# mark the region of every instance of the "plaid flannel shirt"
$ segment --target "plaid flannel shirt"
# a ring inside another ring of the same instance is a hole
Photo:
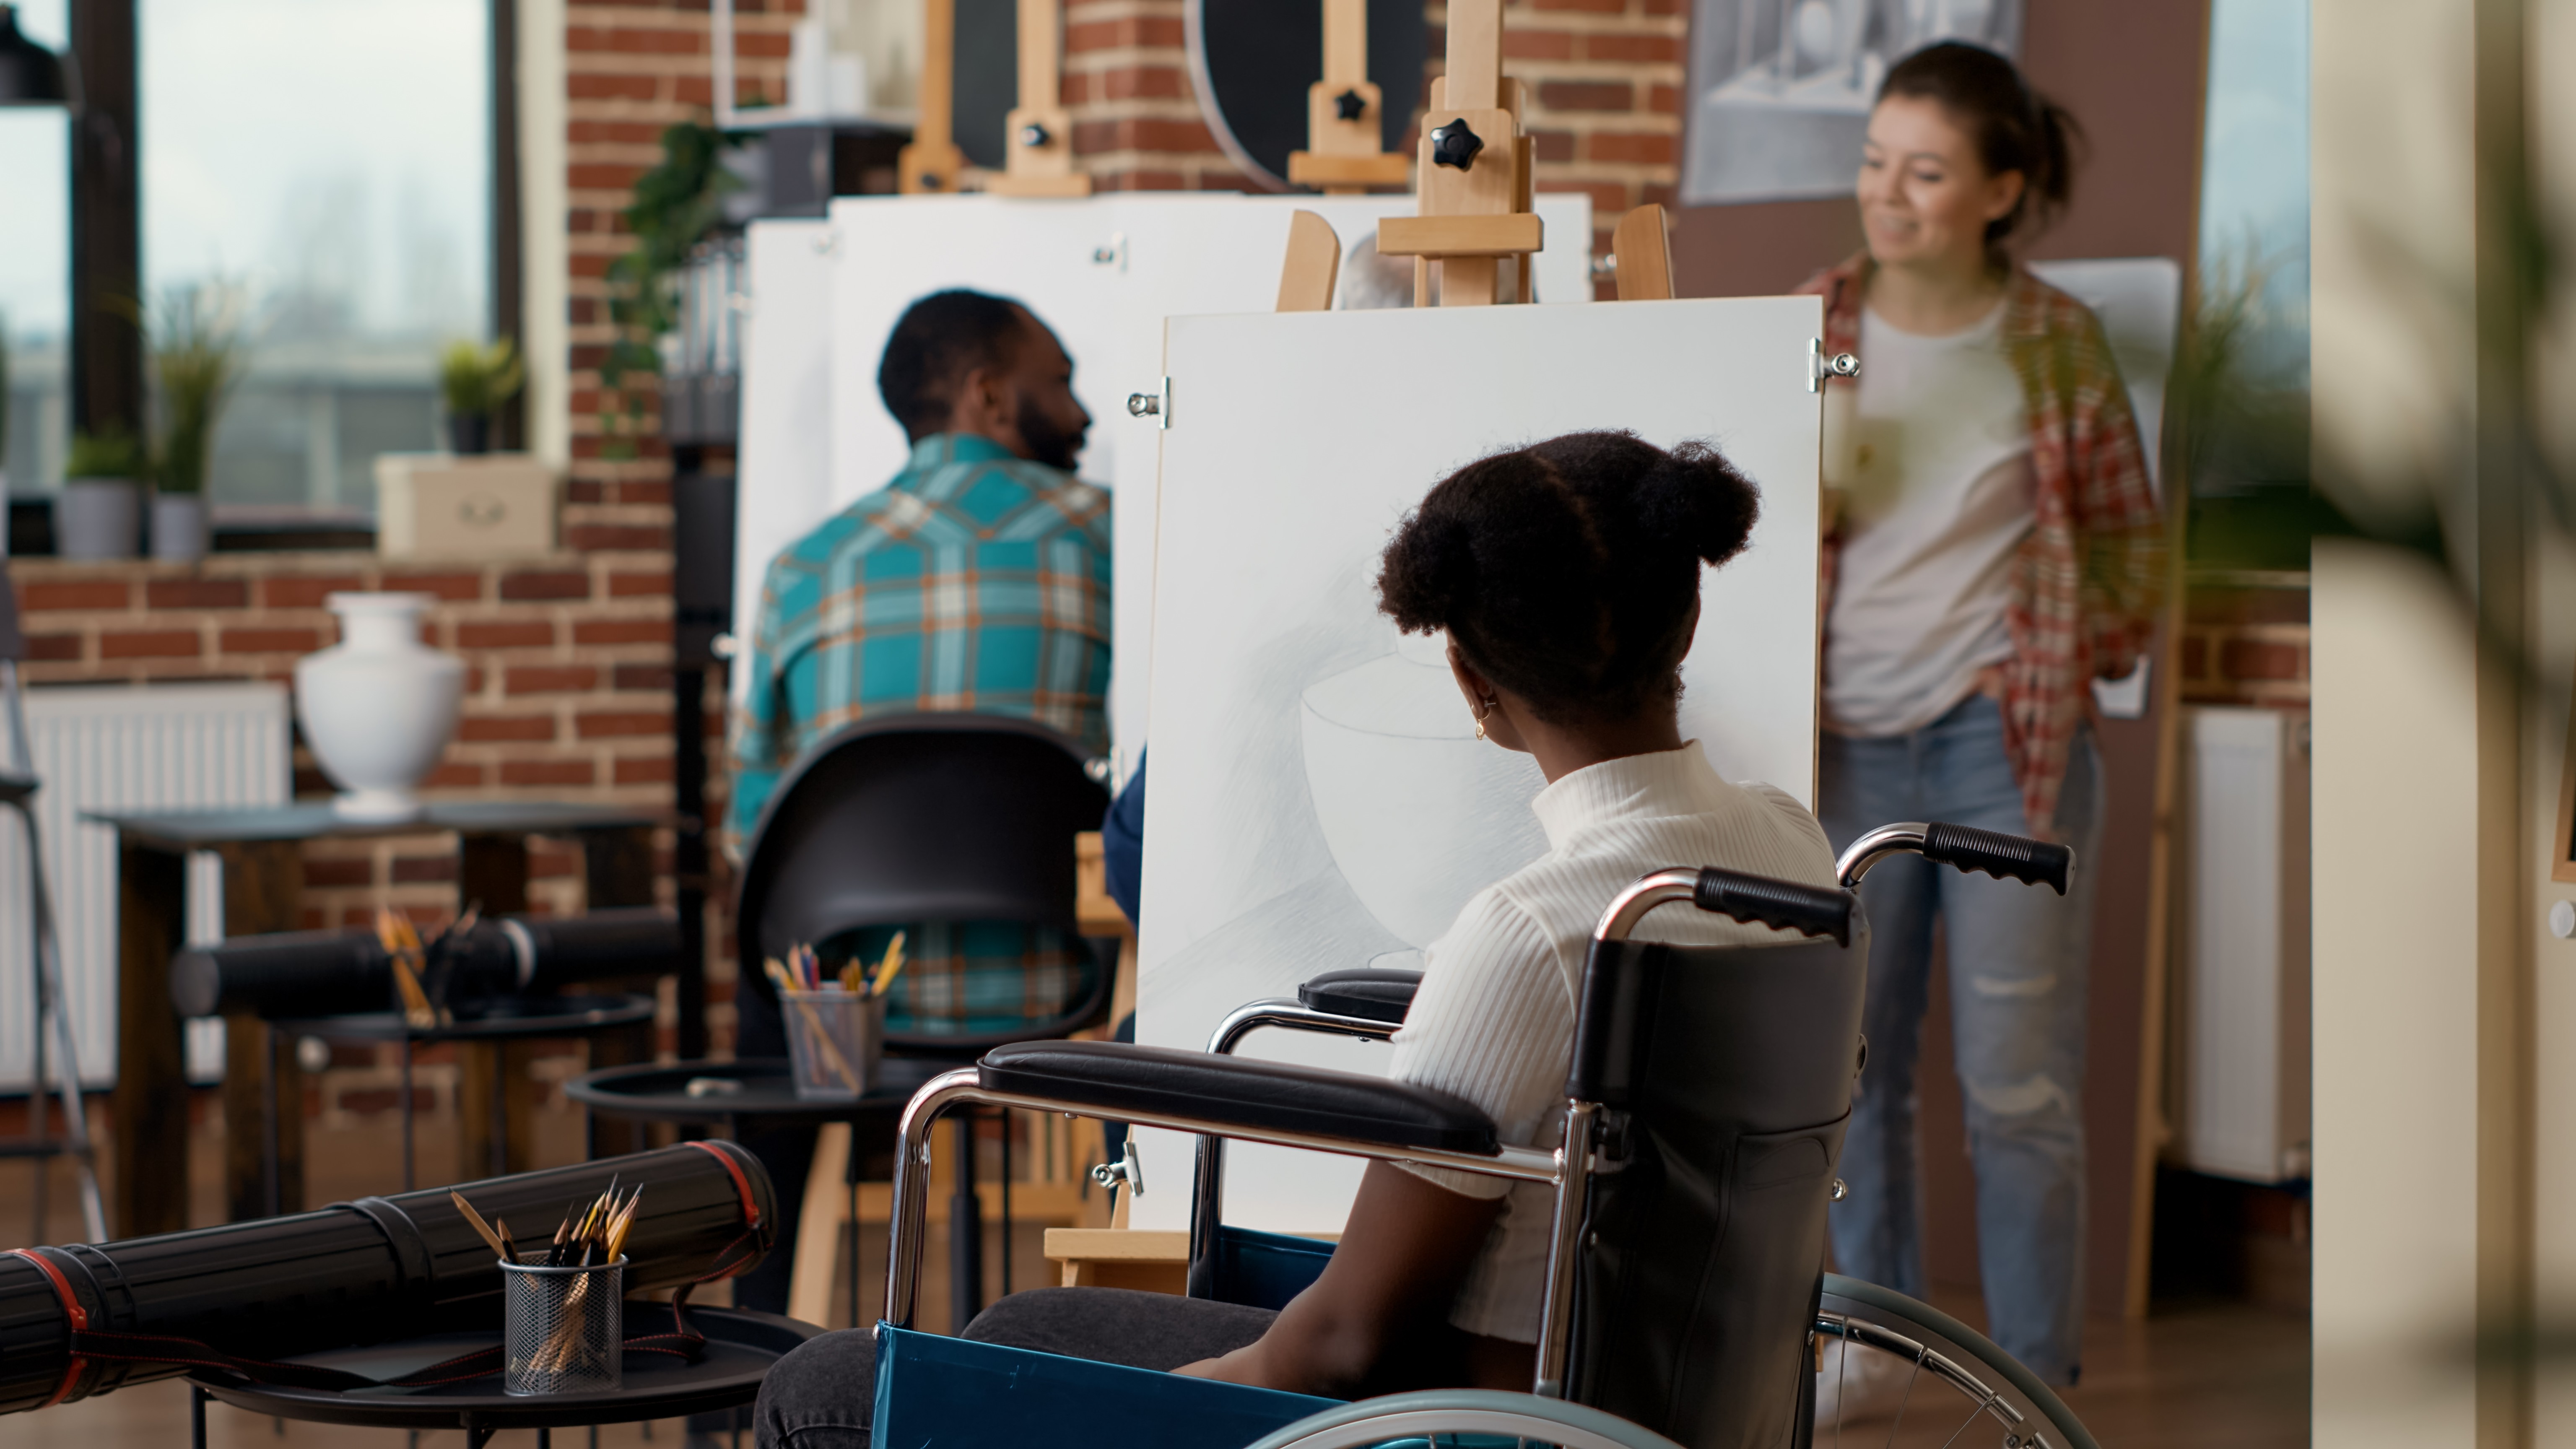
[[[2024,391],[2035,483],[2035,526],[2015,556],[2005,621],[2015,652],[2004,666],[2003,713],[2008,754],[2033,834],[2049,836],[2076,729],[2090,716],[2092,679],[2124,677],[2134,669],[2152,636],[2164,586],[2164,530],[2124,384],[2098,320],[2076,299],[2017,266],[2011,279],[2001,332]],[[1868,258],[1864,253],[1814,278],[1802,290],[1825,298],[1827,353],[1857,352]],[[1825,583],[1831,591],[1840,528],[1825,545]]]
[[[784,771],[805,750],[847,723],[874,716],[929,711],[982,712],[1031,719],[1058,729],[1095,752],[1106,747],[1105,701],[1111,650],[1111,519],[1108,493],[973,434],[942,434],[918,442],[903,473],[782,551],[769,567],[749,658],[750,686],[732,732],[728,844],[741,850]],[[1056,930],[1005,922],[936,922],[907,927],[907,964],[889,1006],[890,1026],[901,1031],[963,1033],[999,1030],[1062,1014],[1087,992],[1096,964],[1082,943]],[[881,956],[895,928],[886,926],[815,944],[828,963]]]

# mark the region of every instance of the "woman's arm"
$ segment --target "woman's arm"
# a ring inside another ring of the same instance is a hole
[[[1371,1384],[1465,1383],[1471,1375],[1469,1336],[1449,1326],[1448,1313],[1506,1201],[1500,1198],[1473,1198],[1447,1190],[1386,1162],[1369,1164],[1341,1241],[1318,1279],[1291,1301],[1260,1340],[1230,1354],[1182,1367],[1182,1374],[1333,1397],[1350,1397]],[[1526,1388],[1525,1370],[1501,1387]]]

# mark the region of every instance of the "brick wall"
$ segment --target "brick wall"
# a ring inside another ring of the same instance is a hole
[[[2253,705],[2305,709],[2310,699],[2308,595],[2305,574],[2275,575],[2227,575],[2195,580],[2187,592],[2181,666],[2181,691],[2187,703]]]

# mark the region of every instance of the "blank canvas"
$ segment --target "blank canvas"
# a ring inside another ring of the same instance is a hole
[[[1227,1011],[1335,967],[1414,964],[1472,894],[1545,850],[1528,802],[1544,783],[1531,759],[1479,742],[1435,640],[1405,639],[1375,610],[1374,563],[1397,521],[1441,476],[1488,452],[1580,429],[1627,428],[1660,445],[1707,439],[1761,486],[1762,518],[1745,553],[1704,577],[1702,622],[1684,671],[1683,727],[1728,779],[1769,781],[1813,806],[1817,722],[1819,395],[1811,388],[1822,303],[1803,297],[1171,319],[1167,331],[1171,426],[1162,433],[1138,1039],[1200,1049]],[[1359,1170],[1352,1160],[1240,1147],[1230,1155],[1231,1222],[1288,1231],[1338,1230]],[[1135,1201],[1135,1226],[1179,1227],[1187,1220],[1188,1138],[1142,1133],[1148,1191]],[[1383,1064],[1386,1048],[1266,1031],[1247,1042],[1247,1053],[1369,1071]]]

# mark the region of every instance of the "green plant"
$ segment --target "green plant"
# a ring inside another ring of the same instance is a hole
[[[661,364],[657,341],[678,326],[678,304],[671,278],[722,216],[722,198],[742,184],[721,162],[722,153],[741,139],[697,122],[681,122],[663,132],[664,160],[637,179],[633,202],[623,214],[638,244],[609,265],[610,319],[616,333],[600,366],[604,452],[610,457],[632,458],[645,411],[645,395],[628,387],[629,374],[658,376]]]
[[[201,493],[206,483],[216,428],[225,402],[245,370],[241,344],[243,297],[240,287],[218,281],[170,289],[150,325],[153,364],[159,386],[162,422],[156,483],[163,492],[186,494]]]
[[[97,479],[139,480],[145,472],[145,452],[131,433],[120,427],[111,426],[95,432],[75,432],[68,449],[63,471],[66,480]]]
[[[464,339],[450,344],[441,355],[440,383],[446,408],[451,417],[489,417],[518,392],[524,382],[524,366],[511,339],[501,338],[486,346]]]

